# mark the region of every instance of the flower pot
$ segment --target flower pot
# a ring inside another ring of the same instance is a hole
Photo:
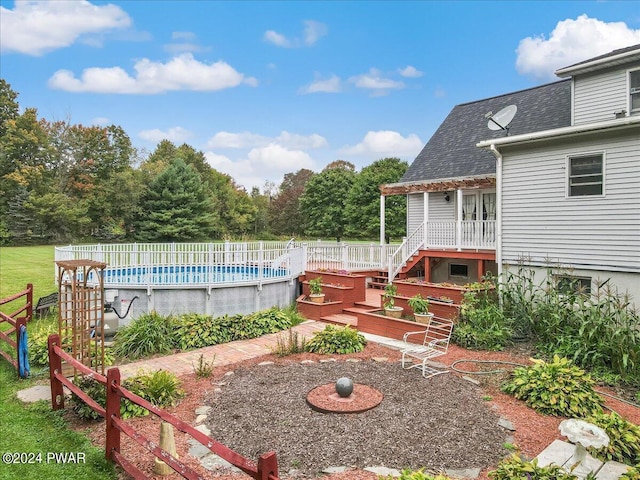
[[[432,318],[434,317],[434,313],[428,313],[424,314],[414,313],[414,317],[416,322],[421,324],[428,325],[430,324]]]
[[[325,294],[321,293],[323,294],[310,294],[309,296],[309,300],[312,302],[321,304],[324,303],[325,295]]]
[[[403,307],[394,306],[392,307],[385,307],[384,309],[385,315],[390,317],[397,318],[401,318],[401,316],[403,311]]]

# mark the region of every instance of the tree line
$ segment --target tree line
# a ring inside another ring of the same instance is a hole
[[[119,126],[85,126],[64,121],[50,121],[39,117],[36,108],[21,109],[17,99],[18,95],[4,79],[0,79],[0,245],[96,242],[172,242],[251,238],[264,240],[294,237],[376,239],[379,231],[379,185],[397,182],[408,168],[407,163],[397,158],[382,158],[357,172],[353,164],[338,159],[317,173],[307,169],[287,173],[279,186],[266,181],[263,190],[255,187],[249,193],[229,176],[217,171],[207,163],[204,153],[187,144],[178,146],[167,140],[162,140],[150,154],[134,147],[128,134]],[[406,205],[404,196],[388,197],[386,204],[386,231],[389,237],[399,237],[405,234]]]

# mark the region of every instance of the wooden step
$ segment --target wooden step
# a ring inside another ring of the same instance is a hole
[[[358,320],[357,316],[346,314],[336,314],[322,317],[321,320],[330,323],[340,325],[350,325],[357,328]]]

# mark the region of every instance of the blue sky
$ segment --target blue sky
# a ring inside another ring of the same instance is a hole
[[[318,172],[334,159],[352,161],[359,169],[389,155],[412,161],[454,105],[555,81],[554,70],[621,47],[640,43],[640,2],[634,1],[466,1],[313,1],[259,2],[118,0],[110,1],[0,1],[0,74],[19,94],[20,107],[35,107],[47,120],[67,120],[73,123],[122,126],[137,147],[151,152],[163,137],[180,144],[185,142],[204,152],[213,168],[232,176],[239,185],[263,187],[266,180],[279,184],[284,174],[306,167]]]

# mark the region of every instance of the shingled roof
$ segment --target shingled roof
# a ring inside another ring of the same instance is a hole
[[[495,114],[501,109],[513,104],[518,107],[517,113],[509,128],[509,135],[516,135],[569,126],[571,121],[571,83],[569,79],[486,99],[455,106],[410,166],[399,183],[429,182],[434,180],[495,175],[495,158],[491,152],[475,147],[480,140],[504,137],[507,133],[501,130],[493,131],[488,129],[485,114],[491,111]]]

